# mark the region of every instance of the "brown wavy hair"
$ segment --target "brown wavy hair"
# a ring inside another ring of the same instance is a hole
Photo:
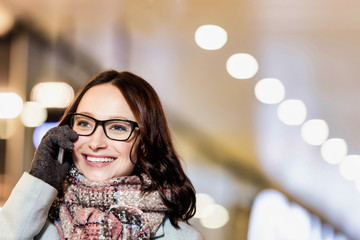
[[[94,86],[107,83],[111,83],[119,89],[125,98],[131,109],[138,123],[139,127],[137,144],[134,150],[137,155],[137,162],[132,161],[135,165],[133,174],[138,176],[142,179],[141,174],[145,174],[151,179],[152,184],[145,188],[143,183],[143,192],[154,190],[158,191],[164,203],[168,208],[169,218],[171,222],[175,227],[179,228],[178,221],[181,220],[187,222],[194,215],[196,210],[195,206],[196,200],[194,187],[184,172],[181,163],[173,145],[171,136],[162,106],[159,97],[151,85],[146,81],[140,77],[130,72],[120,72],[113,70],[108,70],[100,73],[89,80],[77,94],[74,100],[66,110],[60,121],[59,125],[70,124],[71,114],[75,112],[82,98],[87,91]],[[165,190],[170,190],[171,195],[170,199],[165,195]]]

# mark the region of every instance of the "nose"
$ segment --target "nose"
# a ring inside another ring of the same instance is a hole
[[[93,150],[93,151],[97,151],[97,150],[106,148],[107,146],[107,138],[104,131],[102,126],[100,124],[95,130],[89,137],[89,148]]]

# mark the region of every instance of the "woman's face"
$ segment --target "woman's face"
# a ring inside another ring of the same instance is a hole
[[[89,180],[98,181],[108,180],[115,177],[130,175],[134,169],[134,165],[130,159],[130,153],[137,131],[133,132],[129,140],[125,141],[118,141],[109,139],[105,134],[102,126],[98,125],[94,133],[89,136],[79,136],[78,140],[74,143],[73,159],[75,165],[84,176]],[[136,121],[134,116],[124,97],[118,88],[111,84],[101,84],[91,88],[85,93],[78,106],[76,112],[90,116],[98,120],[121,119]],[[134,153],[131,160],[136,161],[136,156]]]

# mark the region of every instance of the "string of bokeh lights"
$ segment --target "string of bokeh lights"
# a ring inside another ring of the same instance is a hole
[[[338,166],[340,173],[346,180],[353,181],[357,190],[360,191],[360,155],[351,154],[349,156],[346,141],[341,138],[329,138],[329,127],[326,121],[322,119],[310,119],[306,121],[307,111],[306,105],[299,99],[285,99],[285,88],[280,80],[273,78],[264,78],[257,82],[254,89],[255,96],[261,102],[265,104],[278,104],[277,110],[277,114],[280,121],[287,125],[296,126],[301,125],[301,135],[304,141],[311,145],[320,146],[320,152],[321,156],[327,163]],[[233,77],[239,79],[248,79],[253,77],[258,71],[258,64],[255,58],[246,53],[236,53],[228,58],[226,65],[227,72]],[[203,25],[196,30],[195,37],[196,43],[202,48],[208,50],[217,50],[223,47],[227,40],[227,35],[225,30],[219,26],[213,25]]]
[[[321,156],[327,163],[338,166],[340,174],[347,180],[353,181],[356,189],[360,192],[360,155],[348,155],[346,140],[339,138],[329,138],[329,127],[326,121],[322,119],[310,119],[306,121],[307,113],[306,105],[299,99],[285,99],[285,88],[283,84],[279,79],[271,78],[263,78],[255,84],[254,92],[256,97],[261,103],[268,104],[278,104],[277,113],[279,120],[286,125],[295,126],[301,125],[301,135],[304,141],[311,145],[320,146],[320,152]],[[258,72],[258,64],[256,59],[248,53],[235,53],[229,57],[226,63],[226,71],[233,77],[237,79],[250,79]],[[195,33],[195,41],[198,46],[206,50],[217,50],[223,47],[227,41],[227,33],[222,27],[215,25],[203,25],[198,28]],[[201,213],[206,212],[208,206],[213,204],[210,196],[203,194],[197,198],[201,208]]]

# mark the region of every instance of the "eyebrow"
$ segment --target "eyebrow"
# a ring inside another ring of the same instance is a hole
[[[100,119],[102,120],[106,120],[117,119],[128,120],[135,121],[137,120],[133,120],[126,118],[128,117],[118,116],[108,116],[110,117],[106,119]],[[78,113],[90,116],[91,117],[95,118],[94,114],[93,114],[89,112],[76,112]]]

